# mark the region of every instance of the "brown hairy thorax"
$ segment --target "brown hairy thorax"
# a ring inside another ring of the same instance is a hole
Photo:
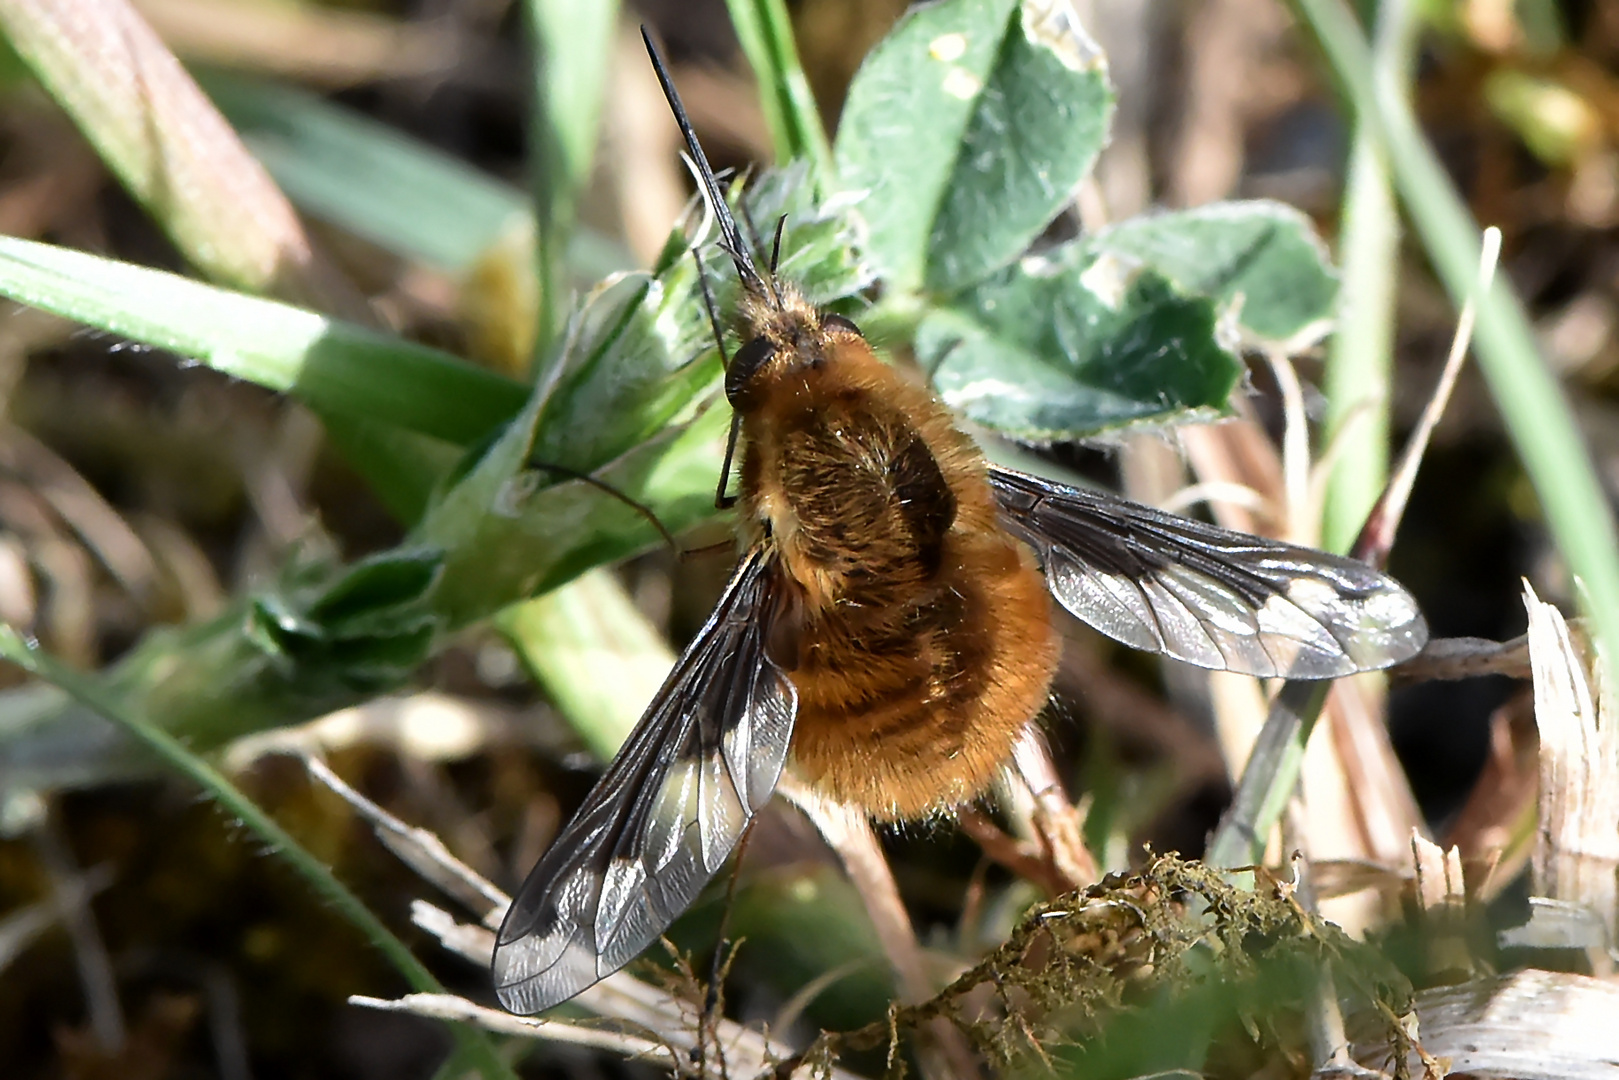
[[[1058,655],[1046,588],[1029,550],[1002,530],[982,455],[935,396],[877,358],[851,323],[824,318],[788,286],[777,296],[750,295],[743,321],[771,350],[735,394],[742,426],[741,510],[752,540],[772,546],[795,589],[798,607],[784,661],[800,698],[792,753],[804,776],[831,794],[886,819],[918,817],[971,799],[992,781],[1023,729],[1045,704]]]

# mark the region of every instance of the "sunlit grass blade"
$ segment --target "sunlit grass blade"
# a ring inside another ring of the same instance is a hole
[[[435,350],[292,306],[218,288],[174,275],[46,244],[0,237],[0,295],[205,364],[227,375],[295,396],[317,410],[377,421],[463,445],[475,441],[520,410],[526,393],[520,385]]]
[[[1326,405],[1322,437],[1343,441],[1323,506],[1321,534],[1325,548],[1339,553],[1348,550],[1385,482],[1388,462],[1395,335],[1394,326],[1402,230],[1383,147],[1364,122],[1357,126],[1351,150],[1339,233],[1342,269],[1339,324],[1329,346],[1323,375]],[[1411,3],[1379,4],[1373,56],[1382,77],[1395,87],[1407,84],[1419,21]]]

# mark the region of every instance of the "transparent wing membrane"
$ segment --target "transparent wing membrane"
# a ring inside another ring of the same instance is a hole
[[[1051,593],[1075,616],[1115,640],[1203,667],[1262,676],[1322,679],[1390,666],[1417,653],[1427,640],[1427,627],[1413,598],[1392,578],[1358,561],[1233,531],[1167,513],[1105,493],[1068,487],[1034,476],[992,467],[989,474],[1008,527],[1033,548],[1043,565]]]
[[[502,1004],[513,1013],[536,1013],[564,1001],[635,958],[687,908],[731,852],[749,822],[769,799],[787,757],[796,710],[796,690],[764,648],[781,606],[780,572],[773,558],[756,548],[740,564],[718,605],[585,802],[520,888],[498,934],[493,963],[493,981]]]

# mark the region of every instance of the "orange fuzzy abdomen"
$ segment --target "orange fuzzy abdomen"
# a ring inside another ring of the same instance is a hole
[[[800,696],[793,751],[803,775],[834,796],[884,818],[913,818],[972,799],[993,781],[1023,729],[1045,704],[1057,658],[1044,583],[1011,542],[995,536],[962,536],[953,541],[934,593],[886,619],[858,627],[836,618],[810,622],[805,628],[798,669],[791,674]]]
[[[748,441],[742,488],[745,515],[767,532],[801,597],[788,666],[800,698],[792,750],[801,774],[833,796],[884,818],[914,818],[973,798],[993,780],[1024,728],[1045,704],[1058,653],[1044,581],[1025,548],[1001,529],[981,456],[936,398],[878,362],[859,342],[848,342],[820,369],[796,372],[762,396],[762,407],[744,420]]]

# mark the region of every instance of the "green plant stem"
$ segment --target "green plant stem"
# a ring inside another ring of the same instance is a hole
[[[1619,642],[1619,544],[1609,503],[1596,476],[1571,409],[1556,380],[1538,354],[1526,312],[1509,286],[1498,276],[1489,297],[1479,305],[1475,348],[1486,380],[1540,500],[1552,534],[1571,569],[1583,585],[1583,600],[1603,641]],[[1441,280],[1459,306],[1475,286],[1480,254],[1480,231],[1423,135],[1399,89],[1376,75],[1367,41],[1343,0],[1292,0],[1292,8],[1310,29],[1347,90],[1357,120],[1382,141],[1401,198]]]
[[[600,760],[610,760],[654,698],[675,661],[666,641],[635,605],[615,576],[605,569],[596,569],[545,595],[506,608],[495,616],[494,622],[574,728]]]
[[[1342,269],[1338,329],[1330,343],[1323,377],[1327,403],[1324,425],[1325,439],[1337,442],[1339,455],[1323,505],[1322,540],[1325,549],[1341,553],[1349,549],[1387,480],[1397,291],[1401,229],[1388,167],[1378,138],[1362,122],[1357,124],[1351,151],[1340,231]],[[1373,60],[1381,77],[1404,93],[1409,80],[1418,23],[1410,0],[1383,0],[1378,5]]]
[[[1262,859],[1270,831],[1287,805],[1299,778],[1306,746],[1331,682],[1289,680],[1278,693],[1246,763],[1233,800],[1208,847],[1204,860],[1215,867],[1233,867],[1257,864]]]
[[[791,22],[784,0],[726,0],[737,36],[759,83],[761,101],[779,164],[801,159],[810,163],[812,184],[820,191],[834,174],[830,144],[795,48]]]
[[[81,704],[124,729],[172,769],[200,786],[232,819],[240,822],[309,884],[315,893],[361,932],[400,973],[415,992],[446,993],[441,984],[377,916],[328,869],[228,779],[170,735],[130,713],[92,677],[71,670],[26,641],[12,628],[0,623],[0,656],[66,691]],[[457,1043],[477,1064],[483,1077],[515,1080],[515,1074],[499,1060],[485,1034],[456,1023],[451,1027]]]

